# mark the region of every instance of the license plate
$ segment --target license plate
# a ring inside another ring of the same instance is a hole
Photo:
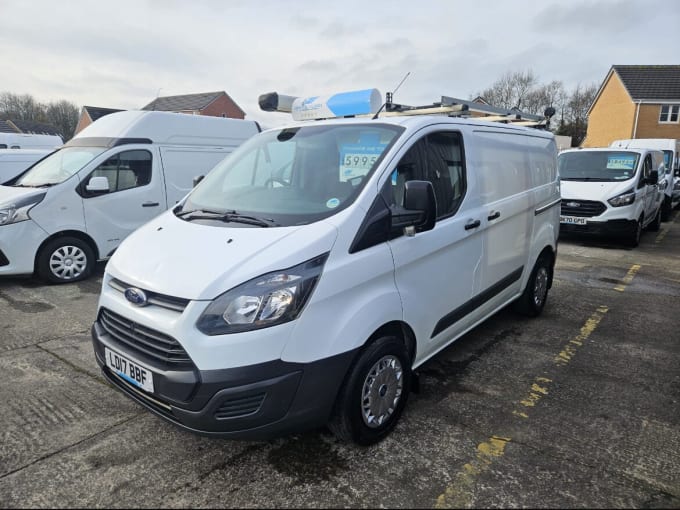
[[[586,218],[581,217],[565,216],[560,216],[560,223],[566,224],[585,225],[587,222]]]
[[[153,381],[153,372],[147,368],[142,366],[138,363],[134,362],[123,356],[105,347],[105,356],[106,366],[122,378],[129,383],[150,393],[154,392]]]

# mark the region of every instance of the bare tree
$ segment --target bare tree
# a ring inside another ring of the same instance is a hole
[[[595,98],[598,88],[596,84],[583,85],[579,83],[573,91],[568,97],[564,105],[562,118],[556,134],[572,136],[572,145],[580,145],[585,138],[587,129],[587,113]]]
[[[478,94],[482,97],[490,104],[498,107],[511,109],[512,108],[523,109],[528,96],[537,84],[537,78],[531,70],[521,72],[507,72],[489,87]]]
[[[0,118],[14,120],[39,122],[49,124],[56,128],[65,142],[73,136],[79,117],[79,108],[73,103],[63,100],[44,104],[36,101],[34,97],[28,94],[20,95],[3,91],[0,95]]]

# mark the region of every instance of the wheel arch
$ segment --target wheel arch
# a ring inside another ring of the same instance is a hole
[[[37,272],[38,260],[42,251],[46,245],[55,239],[62,237],[74,237],[88,244],[88,245],[92,250],[94,254],[95,262],[100,258],[99,250],[94,240],[87,234],[81,231],[75,230],[65,230],[53,234],[44,239],[36,251],[34,259],[34,272]]]

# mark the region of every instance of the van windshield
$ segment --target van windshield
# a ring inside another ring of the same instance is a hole
[[[584,151],[564,152],[558,156],[558,168],[561,180],[586,181],[623,181],[633,178],[636,172],[640,154],[634,152],[618,151]]]
[[[174,213],[187,220],[197,217],[209,221],[211,214],[214,219],[229,222],[247,217],[246,225],[261,225],[263,220],[278,226],[286,226],[306,224],[331,216],[352,203],[384,156],[403,130],[403,127],[380,124],[337,124],[329,126],[307,126],[268,131],[253,137],[222,162],[218,164],[190,194],[181,209],[176,209]]]
[[[55,152],[35,165],[19,179],[13,186],[38,187],[59,184],[72,176],[97,156],[107,149],[104,147],[66,147]]]

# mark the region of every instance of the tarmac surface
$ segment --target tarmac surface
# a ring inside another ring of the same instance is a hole
[[[89,330],[95,317],[103,265],[95,277],[76,285],[48,286],[35,279],[0,279],[0,507],[589,507],[680,508],[680,212],[657,233],[646,232],[638,249],[580,238],[560,239],[554,286],[542,317],[527,320],[504,309],[420,368],[420,393],[412,394],[397,429],[382,443],[366,448],[341,443],[324,430],[262,442],[243,442],[200,437],[180,430],[150,413],[105,382],[94,360]]]

